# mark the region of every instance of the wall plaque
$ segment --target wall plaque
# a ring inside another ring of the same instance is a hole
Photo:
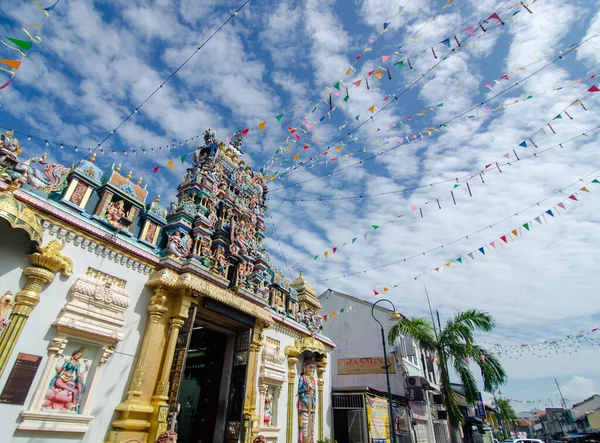
[[[384,357],[369,357],[367,358],[349,358],[337,359],[337,375],[350,375],[373,374],[385,374]],[[396,373],[393,357],[388,357],[388,370],[391,375]]]
[[[0,403],[24,405],[25,401],[30,388],[38,368],[43,357],[23,353],[19,353],[0,397]]]

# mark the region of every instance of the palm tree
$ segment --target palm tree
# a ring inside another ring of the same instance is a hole
[[[459,408],[457,394],[451,387],[449,371],[448,367],[452,366],[463,384],[467,403],[472,404],[477,401],[478,390],[475,379],[468,364],[470,359],[480,368],[484,384],[485,391],[492,392],[506,382],[506,375],[504,370],[496,356],[476,343],[473,334],[476,330],[488,332],[495,328],[494,319],[489,313],[477,310],[468,310],[457,314],[449,320],[443,329],[439,331],[427,319],[421,318],[410,319],[404,318],[392,327],[388,336],[389,343],[393,343],[400,335],[410,335],[424,351],[437,355],[437,360],[440,372],[440,385],[449,419],[453,426],[458,427],[465,423],[465,419]]]
[[[503,427],[508,431],[508,437],[510,437],[510,428],[515,429],[514,428],[518,421],[518,418],[512,406],[508,400],[500,399],[495,402],[499,411],[499,416],[503,423]]]

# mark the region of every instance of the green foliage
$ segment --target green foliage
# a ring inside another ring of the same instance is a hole
[[[460,411],[458,404],[458,396],[451,387],[448,366],[453,367],[465,389],[465,400],[472,405],[477,399],[478,390],[475,379],[469,365],[469,360],[474,362],[480,368],[486,391],[491,392],[506,382],[506,374],[497,357],[476,343],[474,337],[474,331],[480,331],[489,332],[495,328],[495,321],[489,313],[477,310],[468,310],[457,314],[449,320],[441,331],[437,331],[433,325],[427,319],[417,318],[410,320],[405,318],[391,328],[387,339],[392,343],[401,335],[411,336],[418,344],[421,349],[433,353],[438,356],[438,363],[440,371],[440,385],[450,422],[455,426],[464,425],[464,417]]]
[[[335,440],[331,440],[328,438],[324,438],[326,439],[317,440],[316,443],[337,443],[337,441]]]

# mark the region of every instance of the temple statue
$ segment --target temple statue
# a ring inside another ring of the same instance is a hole
[[[310,357],[305,357],[302,365],[301,374],[299,378],[298,393],[298,427],[299,431],[298,436],[298,443],[314,443],[314,430],[316,399],[315,366],[314,360]]]

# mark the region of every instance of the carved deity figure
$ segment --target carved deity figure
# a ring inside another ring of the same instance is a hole
[[[177,441],[178,437],[176,432],[172,430],[168,430],[160,434],[156,441],[156,443],[177,443]]]
[[[7,291],[0,299],[0,332],[6,327],[9,321],[10,314],[12,311],[12,307],[14,303],[14,298],[11,292]]]
[[[178,257],[180,258],[186,256],[190,251],[191,247],[191,243],[189,236],[185,234],[182,238],[180,231],[177,231],[172,235],[167,234],[169,239],[167,247],[171,254],[171,257]]]
[[[14,135],[14,130],[9,130],[4,134],[0,134],[0,165],[11,167],[19,162],[18,155],[20,152],[20,146],[17,139],[13,137]]]
[[[213,252],[212,259],[213,257],[214,262],[211,268],[212,271],[217,273],[222,276],[225,276],[227,271],[228,263],[224,253],[224,250],[222,246],[218,246]]]
[[[316,401],[315,365],[314,360],[310,357],[305,357],[302,364],[301,373],[298,386],[298,401],[297,405],[298,413],[298,443],[314,443],[314,428]]]
[[[89,369],[89,361],[86,359],[80,361],[84,351],[84,347],[74,351],[70,357],[66,357],[61,354],[56,367],[56,374],[51,380],[42,405],[42,409],[48,409],[80,413],[80,404],[81,396],[85,390],[84,377]]]
[[[266,397],[265,395],[264,415],[263,422],[265,426],[271,426],[273,412],[272,407],[273,409],[273,395],[267,392]]]
[[[125,217],[124,203],[123,199],[116,202],[113,202],[108,206],[105,217],[106,221],[115,226],[120,227],[122,226],[120,222],[121,218]]]

